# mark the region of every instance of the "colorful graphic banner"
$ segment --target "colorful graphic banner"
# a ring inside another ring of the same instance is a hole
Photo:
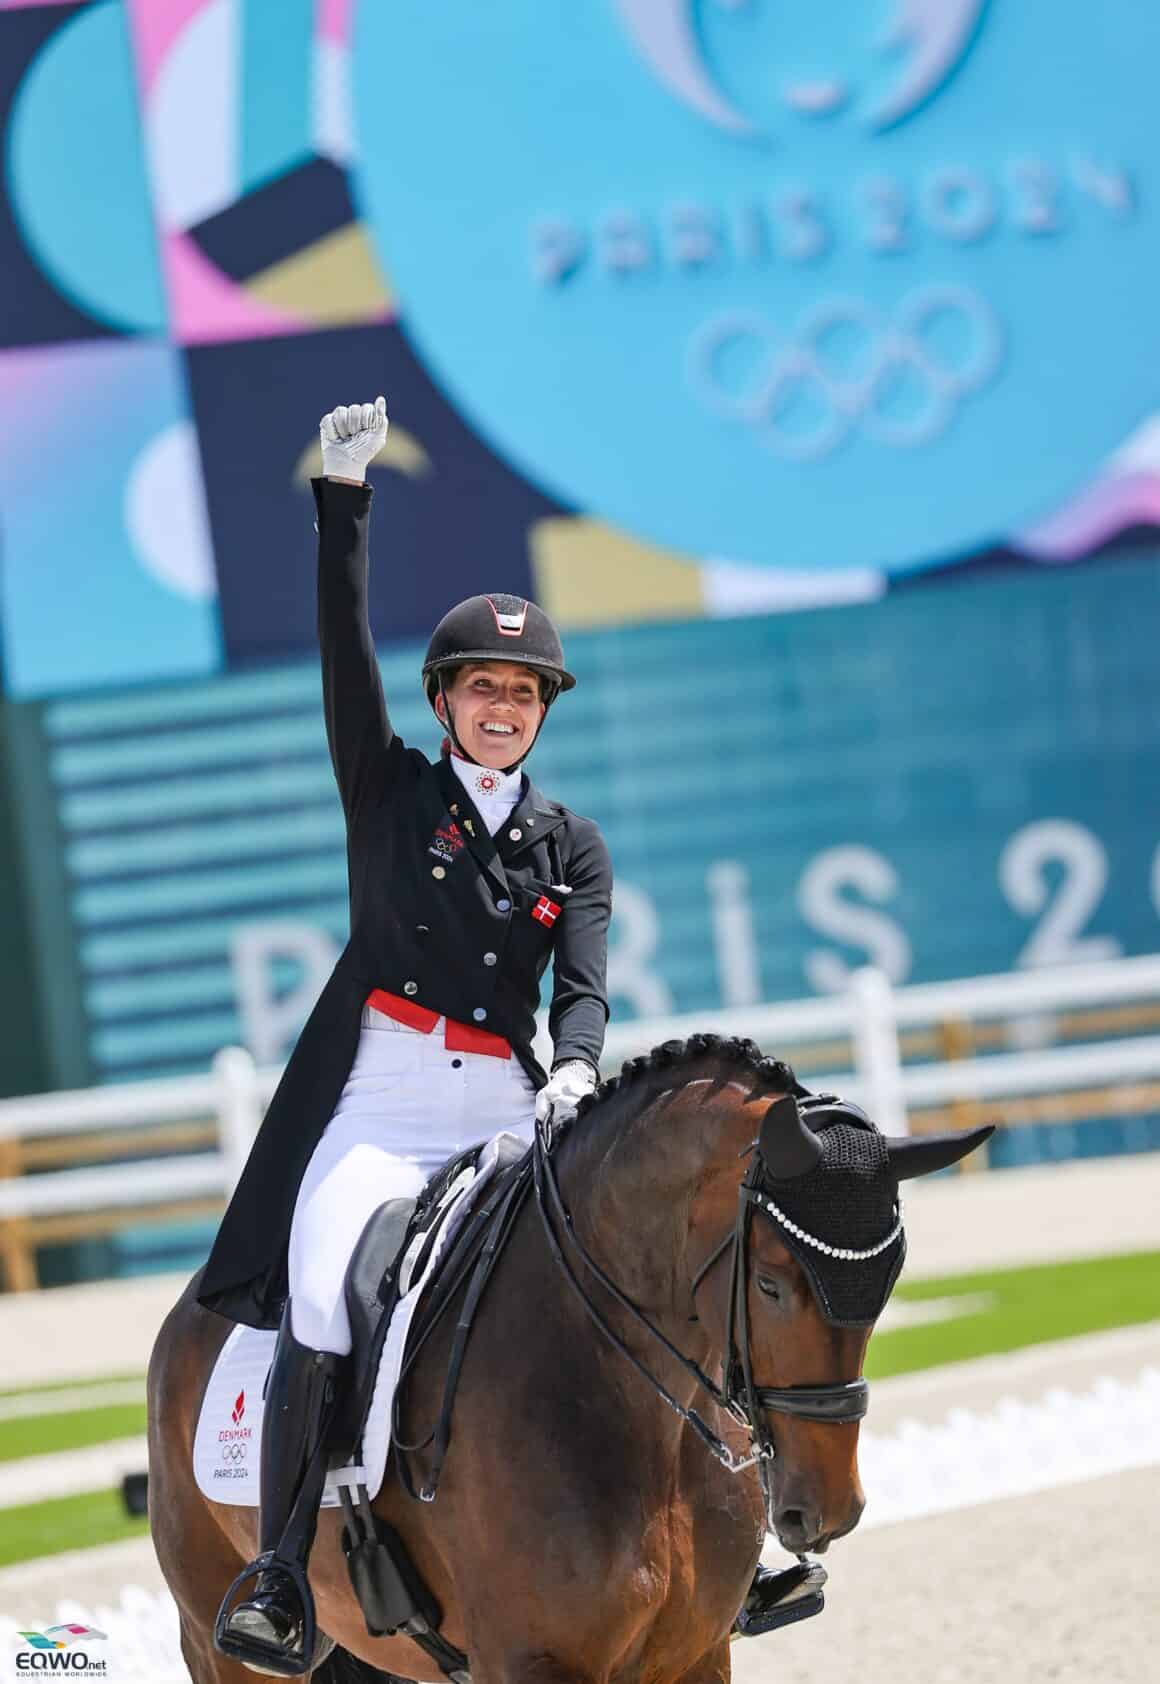
[[[1011,571],[1098,557],[1128,528],[1160,524],[1160,438],[1152,284],[1158,239],[1150,68],[1160,41],[1160,14],[1113,0],[1098,15],[1074,0],[839,0],[811,9],[771,0],[599,0],[581,12],[563,0],[508,0],[467,11],[413,0],[73,0],[0,6],[0,414],[0,602],[5,694],[16,698],[188,671],[231,670],[314,646],[309,587],[279,561],[310,546],[304,478],[318,461],[314,427],[324,409],[387,391],[393,436],[375,475],[390,542],[392,588],[376,586],[379,636],[418,636],[449,601],[480,589],[530,589],[568,630],[654,620],[697,620],[877,599],[905,575],[977,562]],[[48,453],[25,474],[23,436],[55,427],[75,391],[64,443],[83,493],[53,511],[70,558],[92,537],[95,581],[113,556],[107,588],[83,591],[88,647],[77,657],[37,579],[43,572],[33,490]],[[153,521],[142,576],[177,592],[174,637],[146,605],[134,634],[123,578],[142,541],[126,510],[134,453],[180,421],[164,462],[171,518]],[[106,347],[107,394],[92,385],[97,345]]]
[[[0,625],[6,681],[12,694],[40,694],[142,679],[212,672],[220,666],[217,589],[196,431],[189,413],[177,353],[166,344],[102,339],[86,344],[0,353]]]
[[[1153,286],[1160,232],[1148,178],[1156,146],[1151,66],[1160,47],[1160,14],[1115,0],[1094,17],[1083,0],[842,0],[808,8],[758,0],[607,0],[580,13],[566,0],[518,0],[469,11],[403,0],[359,10],[355,50],[360,194],[409,331],[439,378],[515,462],[559,496],[651,541],[738,563],[828,571],[861,566],[899,574],[996,543],[1050,516],[1136,428],[1155,400],[1160,331]]]

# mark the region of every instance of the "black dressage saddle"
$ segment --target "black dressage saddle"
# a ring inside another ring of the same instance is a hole
[[[465,1174],[476,1170],[485,1145],[481,1142],[454,1157],[433,1176],[417,1199],[393,1199],[380,1206],[366,1223],[350,1260],[345,1283],[345,1297],[352,1330],[352,1350],[328,1441],[329,1460],[332,1468],[357,1459],[377,1380],[383,1345],[403,1287],[421,1276],[450,1209],[450,1195]],[[419,1340],[429,1317],[423,1311],[437,1310],[446,1297],[440,1284],[458,1281],[466,1254],[478,1248],[481,1229],[470,1220],[461,1226],[429,1285],[427,1306],[420,1306],[411,1340]],[[487,1187],[487,1205],[493,1207],[495,1189],[504,1187],[528,1152],[525,1144],[513,1136],[501,1136],[497,1165]],[[401,1280],[401,1264],[418,1238],[407,1282]]]

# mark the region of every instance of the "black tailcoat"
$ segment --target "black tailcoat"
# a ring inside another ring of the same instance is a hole
[[[347,827],[351,936],[293,1050],[221,1226],[202,1279],[199,1301],[239,1322],[274,1327],[287,1292],[286,1252],[295,1199],[306,1165],[337,1104],[358,1047],[362,1006],[376,987],[506,1038],[538,1088],[547,1078],[531,1052],[542,974],[554,954],[554,986],[549,1021],[556,1061],[579,1056],[598,1065],[606,1021],[606,937],[611,908],[611,866],[596,823],[544,798],[525,777],[520,802],[493,839],[447,760],[435,764],[400,740],[391,728],[367,617],[367,542],[372,489],[315,480],[319,535],[319,626],[326,728]],[[488,1118],[479,1118],[480,1138],[488,1134]]]

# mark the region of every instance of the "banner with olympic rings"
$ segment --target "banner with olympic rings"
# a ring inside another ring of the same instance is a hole
[[[473,9],[412,0],[0,0],[0,101],[5,169],[0,197],[0,646],[6,695],[19,699],[132,681],[223,672],[310,651],[308,479],[321,410],[383,388],[392,404],[392,442],[376,473],[392,562],[374,581],[377,630],[388,641],[419,636],[450,599],[481,587],[532,591],[568,629],[869,601],[919,573],[980,562],[1020,569],[1097,557],[1121,532],[1160,522],[1154,274],[1160,228],[1149,174],[1157,149],[1150,69],[1160,42],[1160,12],[1113,0],[1094,15],[1082,0],[837,0],[810,8],[769,0],[513,0]]]

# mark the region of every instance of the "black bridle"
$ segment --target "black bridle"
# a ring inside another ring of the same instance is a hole
[[[864,1380],[774,1388],[757,1386],[752,1373],[748,1300],[749,1240],[754,1207],[773,1220],[764,1206],[760,1187],[763,1164],[756,1144],[749,1169],[740,1186],[735,1227],[705,1263],[692,1284],[693,1294],[711,1269],[732,1248],[727,1341],[720,1387],[665,1336],[621,1290],[580,1241],[560,1191],[545,1125],[538,1124],[532,1150],[536,1198],[551,1253],[594,1324],[730,1472],[736,1473],[758,1464],[767,1511],[772,1506],[767,1467],[775,1458],[775,1446],[765,1418],[768,1411],[831,1424],[860,1421],[868,1407],[868,1383]],[[563,1236],[604,1289],[732,1419],[749,1431],[750,1454],[738,1457],[694,1409],[683,1406],[609,1325],[593,1303],[564,1253]]]

